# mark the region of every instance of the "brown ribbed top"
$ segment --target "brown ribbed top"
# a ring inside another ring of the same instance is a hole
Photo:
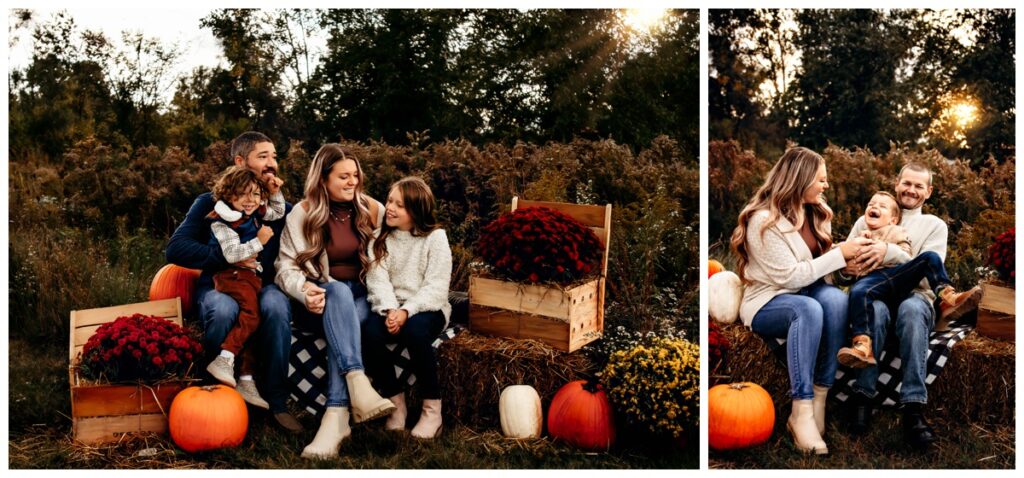
[[[326,249],[329,266],[329,274],[336,280],[353,280],[357,279],[361,270],[361,264],[359,258],[359,242],[354,221],[353,203],[349,202],[338,202],[330,201],[330,208],[331,213],[328,218],[328,239]]]

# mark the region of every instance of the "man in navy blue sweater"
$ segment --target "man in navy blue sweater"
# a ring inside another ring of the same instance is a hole
[[[166,257],[168,262],[184,267],[202,270],[195,293],[198,316],[204,331],[203,343],[206,350],[217,350],[238,318],[239,307],[232,297],[214,290],[212,278],[214,273],[229,266],[219,247],[209,245],[210,228],[205,219],[216,203],[208,192],[197,197],[183,221],[174,232],[167,246]],[[253,336],[267,375],[262,381],[262,394],[268,403],[276,423],[285,429],[294,433],[303,432],[303,426],[286,410],[288,362],[291,338],[291,312],[288,298],[275,283],[276,270],[274,263],[279,251],[281,234],[292,205],[286,202],[285,217],[264,224],[272,228],[274,235],[264,246],[261,256],[263,286],[259,294],[261,324]],[[235,165],[246,167],[258,173],[265,180],[277,175],[276,150],[272,141],[264,134],[250,131],[243,133],[231,142],[231,155]],[[256,270],[256,259],[250,259],[250,267]]]

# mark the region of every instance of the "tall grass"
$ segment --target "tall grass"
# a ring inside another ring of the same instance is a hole
[[[108,239],[92,231],[66,227],[51,229],[39,225],[12,229],[10,236],[9,305],[11,337],[43,341],[57,340],[62,344],[67,343],[70,311],[138,302],[147,300],[150,280],[163,262],[164,241],[143,230],[126,231],[123,224],[114,228],[116,232]]]

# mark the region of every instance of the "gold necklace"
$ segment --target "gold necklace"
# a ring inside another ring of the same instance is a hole
[[[345,222],[350,216],[347,215],[343,218],[339,218],[333,211],[329,209],[329,215],[336,221],[341,224],[344,224]]]

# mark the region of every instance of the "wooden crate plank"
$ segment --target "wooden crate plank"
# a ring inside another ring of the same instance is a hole
[[[72,417],[80,417],[113,416],[135,414],[168,413],[171,402],[178,392],[184,388],[183,383],[165,383],[148,386],[124,385],[101,385],[72,387]]]
[[[131,415],[111,417],[73,418],[73,431],[74,439],[87,444],[100,443],[118,440],[123,433],[144,432],[166,433],[168,428],[166,417],[161,414],[145,414],[141,415]]]
[[[1015,290],[982,282],[983,295],[978,308],[1004,314],[1011,315],[1015,315]]]
[[[546,316],[564,320],[568,320],[573,297],[577,292],[578,287],[564,292],[558,288],[534,285],[526,285],[474,276],[470,277],[469,297],[470,306],[479,305],[501,308],[531,314]]]
[[[584,205],[568,203],[536,201],[532,201],[520,199],[514,199],[512,210],[520,209],[530,207],[545,207],[559,211],[568,215],[587,226],[592,227],[605,227],[605,206],[589,205]]]

